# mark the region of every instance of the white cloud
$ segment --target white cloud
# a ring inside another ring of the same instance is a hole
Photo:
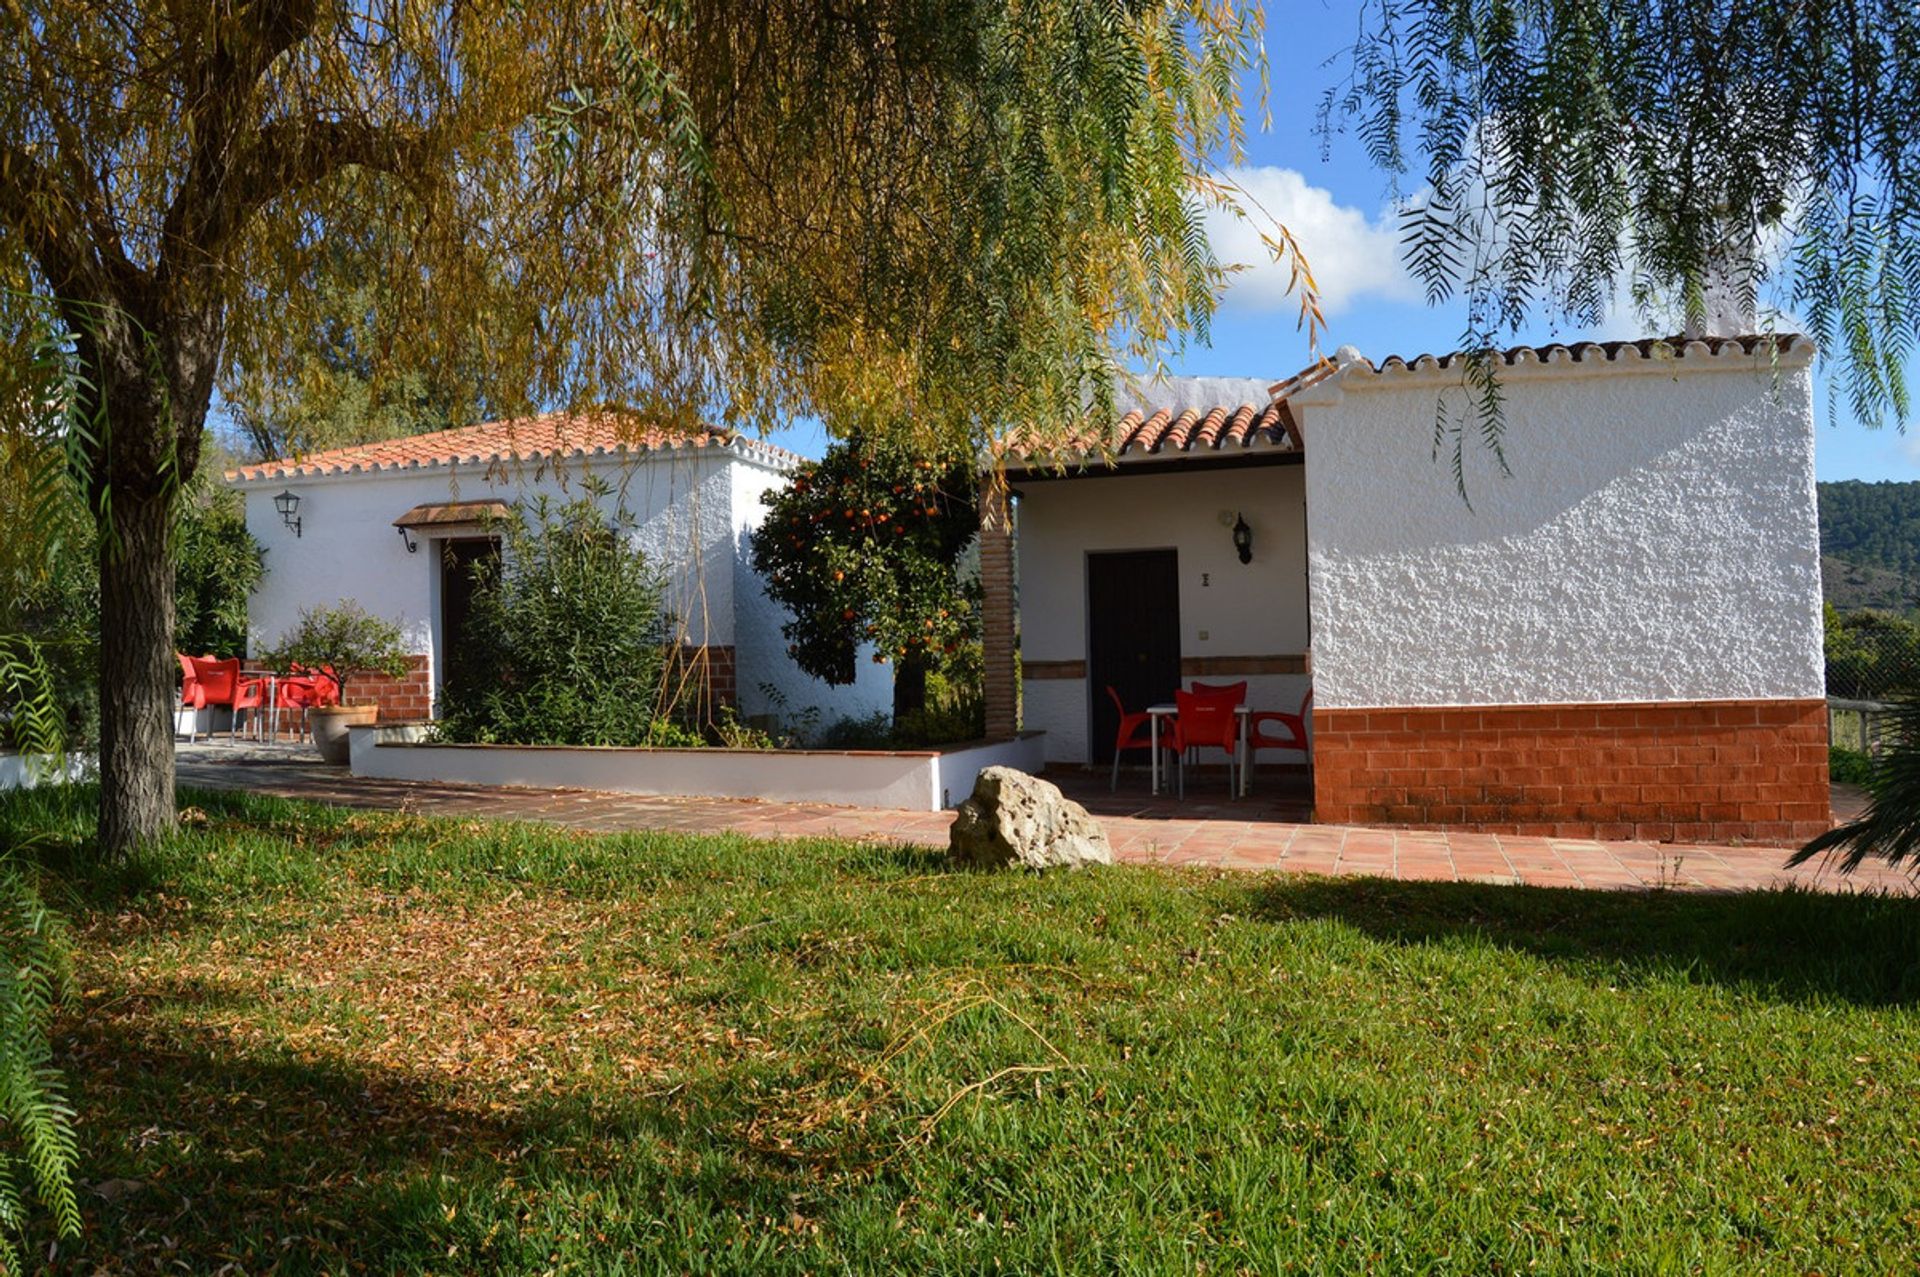
[[[1245,267],[1232,276],[1224,304],[1230,308],[1257,311],[1294,310],[1298,299],[1288,293],[1289,268],[1274,261],[1259,234],[1268,217],[1289,228],[1305,255],[1321,292],[1324,310],[1331,316],[1364,298],[1420,303],[1425,295],[1401,263],[1397,231],[1390,212],[1371,217],[1360,209],[1338,204],[1328,190],[1312,185],[1296,170],[1271,166],[1229,168],[1221,176],[1246,192],[1250,218],[1240,218],[1224,210],[1207,210],[1206,229],[1220,263]]]

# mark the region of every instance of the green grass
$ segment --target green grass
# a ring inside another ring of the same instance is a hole
[[[41,794],[0,799],[0,838],[49,830],[54,890],[77,919],[84,993],[57,1042],[81,1106],[88,1235],[56,1271],[725,1272],[1054,1272],[1911,1270],[1920,1228],[1920,904],[1882,898],[1627,894],[1119,869],[1047,877],[959,875],[926,852],[877,845],[612,836],[343,813],[233,796],[192,795],[205,821],[113,873],[84,870],[77,800]]]

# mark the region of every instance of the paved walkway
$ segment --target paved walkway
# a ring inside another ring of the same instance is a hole
[[[1164,800],[1106,801],[1105,784],[1069,774],[1069,789],[1100,796],[1094,807],[1120,860],[1133,863],[1384,876],[1407,880],[1467,881],[1611,889],[1667,886],[1725,890],[1754,889],[1794,883],[1824,890],[1888,890],[1911,895],[1916,886],[1909,876],[1874,863],[1847,877],[1819,865],[1784,871],[1786,852],[1779,848],[1694,846],[1315,825],[1273,818],[1274,807],[1194,798],[1183,806]],[[242,790],[358,808],[409,811],[425,815],[529,820],[595,831],[731,832],[758,838],[837,837],[945,845],[951,814],[691,797],[647,797],[578,790],[538,790],[363,779],[323,764],[301,748],[218,742],[179,746],[176,763],[182,785]]]

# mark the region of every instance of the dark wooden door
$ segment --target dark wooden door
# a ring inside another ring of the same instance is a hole
[[[1119,712],[1105,689],[1111,684],[1129,713],[1143,711],[1151,704],[1171,701],[1180,679],[1180,636],[1177,552],[1170,549],[1089,554],[1088,559],[1088,663],[1092,704],[1092,759],[1099,764],[1112,761]]]
[[[475,590],[474,573],[480,563],[497,563],[500,551],[498,541],[491,538],[447,539],[441,543],[440,616],[443,653],[441,683],[443,689],[458,683],[463,673],[466,626]]]

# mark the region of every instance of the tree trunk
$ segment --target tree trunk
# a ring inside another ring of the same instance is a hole
[[[918,713],[925,709],[926,697],[927,667],[923,657],[916,655],[909,655],[899,659],[896,665],[893,689],[893,718],[897,725],[905,715]]]
[[[123,854],[163,833],[171,826],[174,806],[173,706],[175,701],[173,643],[175,609],[171,503],[163,494],[114,501],[110,529],[103,527],[100,539],[101,607],[100,680],[101,775],[100,846],[109,855]]]
[[[91,375],[97,437],[90,449],[90,498],[99,527],[100,596],[101,805],[97,840],[103,855],[123,855],[167,832],[173,822],[175,773],[173,751],[175,585],[172,517],[176,496],[195,471],[219,346],[221,313],[215,304],[195,308],[157,306],[110,310],[74,318],[80,364]]]

